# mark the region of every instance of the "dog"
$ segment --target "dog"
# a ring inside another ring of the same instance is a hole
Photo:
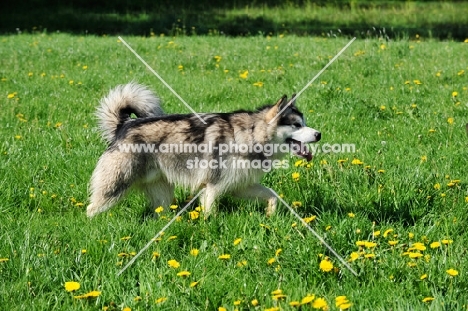
[[[101,101],[97,111],[98,120],[102,135],[108,146],[98,162],[90,181],[90,203],[87,208],[87,216],[92,217],[107,210],[119,202],[132,187],[142,190],[150,201],[151,207],[167,206],[173,203],[175,186],[187,187],[193,192],[205,187],[200,199],[205,218],[214,212],[215,201],[220,195],[228,194],[241,198],[266,200],[267,205],[266,212],[269,217],[275,212],[277,201],[274,191],[260,184],[261,177],[272,168],[281,167],[287,162],[280,160],[284,155],[291,152],[298,156],[310,161],[312,156],[307,144],[319,141],[322,134],[318,131],[306,126],[303,115],[296,106],[295,100],[289,103],[286,95],[282,96],[274,105],[268,105],[253,111],[237,111],[228,113],[178,114],[164,114],[158,97],[146,87],[136,83],[131,83],[113,88]]]

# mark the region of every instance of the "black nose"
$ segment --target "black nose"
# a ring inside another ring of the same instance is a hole
[[[319,132],[317,132],[315,133],[316,141],[320,141],[321,137],[321,133]]]

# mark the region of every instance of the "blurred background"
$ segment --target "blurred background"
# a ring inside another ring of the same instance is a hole
[[[328,36],[351,35],[361,37],[377,35],[395,37],[405,37],[422,36],[426,38],[465,40],[468,36],[468,1],[378,1],[356,0],[347,1],[261,0],[257,1],[237,0],[200,0],[196,1],[178,0],[117,0],[113,1],[93,0],[30,0],[16,1],[8,0],[0,5],[0,34],[12,34],[20,32],[64,32],[82,35],[113,35],[117,34],[151,36],[170,35],[222,35],[235,36],[293,34],[301,36],[308,35]]]

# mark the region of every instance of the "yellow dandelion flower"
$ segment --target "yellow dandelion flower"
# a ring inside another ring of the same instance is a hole
[[[252,86],[263,87],[264,83],[262,82],[256,82],[252,84],[254,85]]]
[[[441,240],[442,244],[446,245],[454,243],[453,242],[453,240],[448,239],[445,239]]]
[[[381,173],[381,174],[385,173],[385,170],[381,169],[377,171],[379,172],[377,173]]]
[[[454,122],[454,118],[453,117],[449,117],[447,120],[447,121],[451,126]]]
[[[421,156],[421,163],[426,162],[427,162],[427,156],[425,155],[423,156]]]
[[[374,258],[377,256],[375,254],[371,253],[367,254],[366,255],[365,253],[364,258]]]
[[[259,305],[259,303],[257,299],[254,299],[250,302],[253,307],[254,305],[254,307]]]
[[[381,105],[380,108],[380,110],[383,110],[381,111],[386,110],[386,106],[385,105]]]
[[[289,302],[289,305],[292,307],[298,307],[302,304],[300,302],[296,301],[293,301]]]
[[[415,242],[417,243],[412,244],[410,249],[414,249],[417,250],[422,251],[426,250],[426,248],[423,243],[419,242]]]
[[[345,310],[349,309],[352,305],[352,303],[344,303],[340,305],[340,310]]]
[[[356,246],[364,246],[365,245],[365,241],[362,241],[360,240],[355,242]]]
[[[440,190],[441,186],[440,183],[436,183],[435,185],[434,183],[434,189],[436,190]]]
[[[169,241],[177,239],[177,237],[178,236],[174,235],[169,237],[168,236],[167,241]]]
[[[190,219],[194,220],[199,218],[199,212],[195,211],[191,211],[190,213],[189,211],[189,215]]]
[[[249,73],[248,70],[246,70],[240,74],[239,77],[243,79],[247,79]]]
[[[307,223],[309,223],[315,220],[317,216],[315,215],[312,216],[304,218],[302,219]]]
[[[173,268],[177,268],[180,267],[180,263],[173,259],[168,261],[168,265]]]
[[[298,207],[302,207],[302,203],[299,201],[293,201],[292,204],[293,207],[297,208]]]
[[[192,256],[197,256],[199,254],[199,250],[197,249],[192,249],[191,248],[190,253]]]
[[[409,239],[413,239],[414,237],[414,233],[410,232],[408,234]]]
[[[155,211],[155,212],[159,214],[160,213],[164,211],[164,208],[161,206],[160,206],[156,208]]]
[[[278,295],[282,294],[282,290],[281,289],[277,289],[273,291],[272,290],[271,295]]]
[[[423,274],[422,276],[421,274],[420,280],[423,280],[427,278],[429,276],[427,274]]]
[[[297,172],[293,172],[292,175],[292,179],[296,181],[298,181],[300,176],[301,175]]]
[[[0,263],[7,262],[9,261],[9,258],[0,258]]]
[[[229,254],[223,254],[219,256],[218,259],[225,260],[227,260],[231,258],[231,255]]]
[[[160,254],[157,252],[153,252],[152,255],[152,259],[155,259],[160,257]]]
[[[329,310],[328,309],[328,305],[325,299],[323,298],[318,298],[312,303],[312,307],[315,309]]]
[[[268,265],[272,265],[276,260],[274,257],[272,258],[270,258],[267,262]]]
[[[236,266],[240,268],[245,266],[247,265],[247,261],[246,260],[242,260],[242,261],[237,262]]]
[[[354,261],[360,257],[360,256],[357,252],[353,252],[350,254],[350,259],[348,260],[352,262],[353,261]]]
[[[414,84],[419,85],[423,84],[422,83],[420,80],[413,80]]]
[[[373,232],[373,236],[376,237],[380,236],[381,232],[382,231],[378,230]]]
[[[429,129],[429,133],[434,133],[437,131],[434,129]]]
[[[349,214],[348,212],[348,217],[351,218],[355,218],[355,214],[351,212]]]
[[[426,298],[422,299],[422,302],[430,302],[436,299],[433,297],[424,297]]]
[[[430,244],[430,246],[432,249],[437,248],[441,246],[441,243],[437,241],[433,242]]]
[[[87,64],[86,66],[85,64],[82,68],[83,70],[87,70],[88,68]]]
[[[339,296],[335,298],[335,303],[336,307],[340,309],[341,310],[345,310],[351,307],[352,305],[349,301],[346,296]]]
[[[423,254],[419,253],[409,252],[408,254],[409,258],[419,258],[423,256]]]
[[[364,244],[365,247],[368,248],[373,248],[377,246],[377,243],[369,241],[365,241]]]
[[[7,95],[7,98],[10,99],[14,98],[16,95],[16,93],[11,93]]]
[[[326,272],[330,272],[333,268],[334,267],[332,262],[328,260],[325,259],[320,262],[319,267],[322,271]]]
[[[129,307],[125,307],[121,310],[124,311],[131,311],[131,308]]]
[[[361,165],[364,163],[360,160],[355,158],[355,159],[352,160],[351,164],[354,165]]]
[[[199,282],[197,281],[193,281],[195,282],[191,282],[189,286],[192,287],[193,287],[197,286]]]
[[[220,62],[222,58],[222,57],[217,55],[215,56],[214,57],[214,58],[216,62]]]
[[[140,296],[136,296],[135,298],[134,296],[134,301],[136,301],[137,302],[142,300],[142,297]]]
[[[162,303],[168,299],[165,297],[161,297],[157,299],[156,299],[155,303],[158,304]]]
[[[241,304],[243,302],[241,300],[237,300],[232,303],[236,306],[237,306]]]
[[[457,97],[458,96],[458,92],[457,91],[453,91],[452,93],[452,97]]]
[[[398,244],[398,240],[391,240],[393,241],[388,241],[388,243],[390,246],[394,246]]]
[[[69,292],[78,290],[80,288],[80,284],[78,282],[70,281],[69,282],[65,282],[64,286],[66,291],[68,291]]]
[[[307,295],[306,297],[302,298],[301,303],[303,305],[310,303],[315,299],[315,295]]]
[[[283,294],[280,294],[272,296],[272,299],[275,300],[280,300],[286,298],[287,296]]]
[[[450,269],[449,269],[445,272],[451,276],[456,276],[460,273],[458,271],[452,268]]]
[[[387,238],[388,234],[389,234],[395,230],[392,229],[388,229],[384,232],[383,237],[386,238]]]
[[[89,292],[83,295],[78,296],[74,296],[74,298],[79,299],[90,298],[94,298],[100,296],[101,292],[99,291],[93,291]]]
[[[186,277],[190,275],[191,273],[188,271],[182,271],[178,273],[177,272],[177,276],[184,277]]]
[[[184,67],[183,65],[178,65],[178,70],[181,71],[185,68]]]

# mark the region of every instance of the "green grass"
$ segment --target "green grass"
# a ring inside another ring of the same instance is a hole
[[[345,294],[356,310],[453,310],[466,308],[468,303],[467,253],[468,237],[466,231],[468,199],[466,150],[468,43],[405,40],[384,42],[374,39],[356,41],[297,101],[310,126],[322,131],[322,143],[355,143],[355,154],[317,154],[310,166],[295,166],[297,159],[289,159],[290,169],[273,171],[265,177],[264,184],[283,194],[286,202],[301,201],[298,212],[302,217],[318,216],[310,225],[348,260],[354,251],[361,256],[350,264],[360,275],[354,278],[283,206],[272,218],[266,218],[262,207],[248,202],[223,199],[218,214],[207,220],[191,220],[186,213],[119,278],[115,273],[167,223],[175,212],[166,207],[164,218],[144,219],[145,199],[135,192],[112,210],[90,220],[85,216],[88,181],[99,156],[106,149],[96,129],[94,114],[98,101],[112,86],[134,80],[148,85],[162,97],[167,113],[188,111],[115,37],[78,37],[66,35],[21,35],[0,37],[0,89],[1,125],[0,258],[9,260],[0,261],[0,305],[2,309],[23,310],[96,310],[106,306],[110,309],[214,310],[221,306],[229,310],[266,309],[277,306],[284,310],[293,310],[289,303],[313,294],[326,300],[331,310],[336,310],[335,297]],[[129,37],[125,38],[160,75],[198,112],[252,109],[299,91],[349,40],[286,36],[282,37],[227,38],[223,37]],[[403,254],[416,242],[424,243],[423,258],[412,259]],[[326,273],[318,268],[323,256],[328,256],[336,269]],[[63,288],[66,281],[78,281],[82,287],[72,294]],[[88,299],[72,298],[94,290],[102,291],[100,297]],[[179,188],[176,203],[181,209],[189,194]],[[281,289],[286,298],[277,301],[272,298],[272,291]],[[370,248],[357,246],[356,241],[374,241],[377,246]],[[452,243],[431,249],[430,243],[447,239]],[[180,268],[170,268],[167,262],[173,258],[180,263]],[[460,274],[452,278],[446,271],[452,267]],[[175,275],[184,269],[192,274],[185,278]],[[230,260],[217,259],[221,254],[231,254]],[[198,257],[190,255],[190,249],[199,249]],[[301,174],[298,181],[291,179],[294,172]],[[425,297],[435,297],[433,302],[421,302]],[[238,76],[248,69],[247,80]],[[311,310],[313,305],[303,305],[301,310]],[[389,240],[399,241],[395,246],[388,245]],[[156,300],[163,297],[168,299],[157,305]],[[364,258],[364,254],[375,254],[375,258]],[[254,82],[264,82],[262,87],[254,86]],[[357,158],[363,164],[351,164]]]

